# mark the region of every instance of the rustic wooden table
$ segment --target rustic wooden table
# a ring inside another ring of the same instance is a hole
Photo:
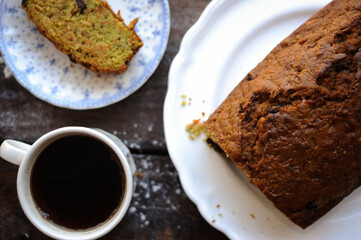
[[[191,1],[187,0],[169,0],[171,15],[171,31],[167,49],[159,67],[143,87],[129,97],[122,101],[101,109],[81,111],[68,110],[53,106],[38,99],[22,87],[11,75],[0,56],[0,143],[5,139],[17,139],[31,144],[42,135],[49,131],[63,126],[76,125],[101,128],[117,136],[124,141],[134,156],[138,169],[144,176],[137,179],[137,187],[130,208],[122,222],[112,231],[101,239],[225,239],[225,235],[216,230],[203,219],[195,206],[185,194],[179,181],[178,175],[169,157],[165,143],[162,118],[163,112],[163,104],[167,88],[168,74],[170,65],[179,48],[180,42],[184,34],[196,21],[210,0]],[[16,178],[18,167],[4,161],[0,161],[0,239],[4,240],[43,239],[49,239],[30,223],[21,209],[16,192]]]

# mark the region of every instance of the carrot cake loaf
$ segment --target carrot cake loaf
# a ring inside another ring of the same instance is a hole
[[[344,198],[361,185],[361,0],[334,0],[308,20],[274,48],[265,59],[249,72],[205,123],[205,127],[212,141],[247,175],[251,182],[259,188],[268,199],[291,220],[302,228],[306,228],[324,215]]]

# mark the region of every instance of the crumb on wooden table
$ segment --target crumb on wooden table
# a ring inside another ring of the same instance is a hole
[[[134,173],[136,174],[135,175],[138,177],[142,178],[143,177],[143,173],[142,173],[138,171]]]

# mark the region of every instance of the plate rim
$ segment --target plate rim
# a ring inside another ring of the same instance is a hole
[[[166,114],[171,94],[174,89],[172,86],[174,81],[172,81],[176,66],[180,64],[182,60],[183,53],[185,52],[186,46],[191,41],[193,36],[197,34],[201,29],[205,27],[207,21],[214,13],[220,5],[229,0],[213,0],[207,5],[196,22],[189,28],[183,37],[180,44],[179,50],[172,62],[169,70],[168,77],[168,85],[163,107],[163,122],[164,128],[165,141],[168,151],[170,158],[178,173],[181,185],[184,191],[188,197],[196,206],[199,212],[209,225],[218,230],[224,234],[231,239],[235,239],[237,235],[235,231],[228,229],[228,231],[218,224],[212,224],[211,220],[207,215],[206,206],[205,202],[200,200],[196,195],[193,190],[189,187],[188,178],[186,178],[187,172],[182,170],[179,163],[173,160],[175,158],[173,154],[172,147],[169,142],[170,136],[167,130],[169,122]]]
[[[118,93],[98,99],[82,100],[74,101],[54,99],[50,98],[51,94],[47,94],[34,90],[35,87],[27,81],[23,80],[26,74],[18,71],[10,58],[9,53],[5,45],[4,41],[0,41],[0,51],[6,65],[11,71],[13,76],[21,86],[37,98],[54,106],[67,109],[76,110],[86,110],[103,108],[121,101],[128,97],[139,89],[149,80],[160,64],[166,51],[170,35],[171,21],[170,9],[168,0],[159,0],[163,11],[163,16],[162,21],[165,28],[161,37],[159,51],[155,53],[152,61],[148,68],[145,68],[145,73],[136,84],[128,88],[127,92]],[[3,22],[4,18],[4,14],[1,14],[0,19],[0,39],[4,39],[4,27]],[[11,0],[0,0],[0,14],[5,11],[6,2]]]

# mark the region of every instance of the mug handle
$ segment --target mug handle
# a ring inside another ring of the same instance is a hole
[[[9,162],[18,165],[20,165],[26,154],[30,149],[31,145],[19,141],[13,140],[4,140],[0,147],[0,157]]]

